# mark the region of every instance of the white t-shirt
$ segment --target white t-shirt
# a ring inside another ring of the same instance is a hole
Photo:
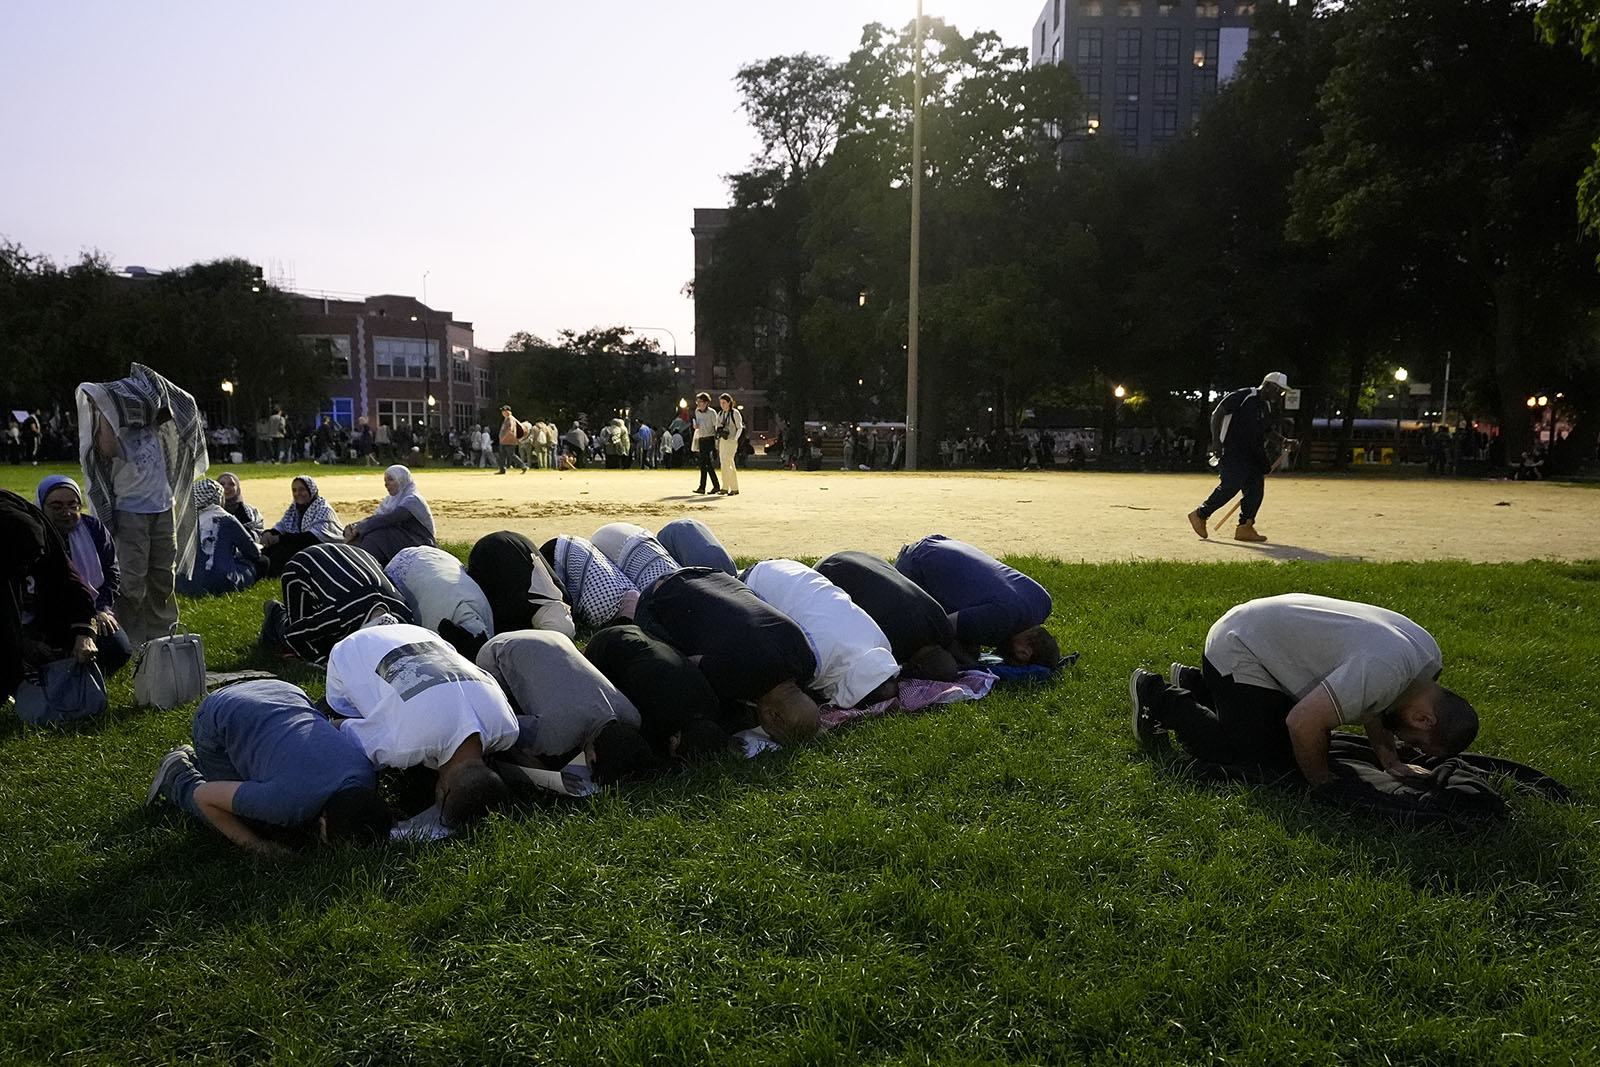
[[[1345,724],[1364,724],[1386,711],[1415,682],[1435,679],[1442,670],[1442,655],[1433,637],[1404,615],[1371,605],[1306,594],[1287,594],[1249,601],[1228,611],[1212,626],[1205,641],[1205,656],[1220,673],[1241,683],[1279,690],[1299,700],[1319,686],[1325,689]]]
[[[897,675],[899,668],[883,630],[837,586],[814,570],[794,560],[768,560],[752,566],[744,577],[745,584],[763,601],[789,617],[804,631],[818,660],[811,686],[840,707],[852,707],[883,682]]]
[[[136,514],[160,514],[172,509],[175,500],[167,478],[165,453],[157,430],[149,427],[119,429],[118,438],[121,454],[112,459],[112,481],[116,510]]]
[[[396,554],[385,568],[385,573],[405,598],[414,618],[422,625],[436,630],[441,620],[449,620],[471,634],[492,636],[492,609],[483,591],[454,556],[437,547],[420,546],[407,548]]]
[[[328,659],[326,701],[338,714],[351,717],[339,727],[356,739],[371,760],[380,767],[404,768],[420,764],[436,770],[473,734],[480,734],[485,754],[507,749],[516,743],[519,727],[508,701],[494,680],[433,632],[407,623],[360,629],[335,645]]]

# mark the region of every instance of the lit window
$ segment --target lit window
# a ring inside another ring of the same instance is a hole
[[[417,338],[378,337],[374,339],[375,378],[422,379],[424,355],[426,351],[428,378],[438,379],[438,345],[436,341]]]

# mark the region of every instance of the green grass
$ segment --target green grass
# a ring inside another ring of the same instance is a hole
[[[0,727],[0,967],[0,1062],[123,1064],[183,1061],[665,1063],[1593,1063],[1600,1052],[1600,835],[1596,835],[1596,685],[1600,680],[1600,565],[1514,564],[1073,565],[1014,559],[1052,589],[1063,647],[1084,653],[1079,667],[1045,688],[1002,691],[981,702],[870,722],[776,757],[717,763],[575,804],[537,796],[463,837],[428,846],[323,850],[277,866],[255,861],[169,810],[146,816],[138,805],[159,754],[185,737],[191,712],[131,709],[126,678],[114,683],[112,713],[81,733]],[[1579,790],[1571,807],[1517,799],[1514,820],[1469,834],[1329,812],[1291,791],[1191,785],[1137,754],[1126,727],[1129,670],[1194,659],[1209,622],[1237,600],[1296,589],[1401,607],[1440,639],[1451,683],[1485,714],[1479,749],[1535,763]],[[205,634],[211,668],[271,665],[319,693],[317,672],[256,652],[252,642],[269,587],[182,608],[185,620]]]

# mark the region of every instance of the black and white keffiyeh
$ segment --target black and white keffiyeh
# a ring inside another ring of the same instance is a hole
[[[593,627],[602,626],[616,616],[622,598],[625,594],[636,590],[632,582],[585,538],[560,534],[556,539],[554,550],[555,570],[564,586],[578,621]]]
[[[166,480],[174,500],[174,521],[177,538],[177,564],[179,573],[187,573],[194,557],[197,535],[190,489],[196,479],[204,475],[209,465],[204,430],[194,398],[147,365],[132,363],[128,378],[102,383],[81,383],[76,394],[79,422],[80,456],[91,513],[114,533],[116,529],[116,501],[112,475],[112,458],[102,455],[95,445],[96,419],[109,420],[120,438],[125,430],[154,429],[163,447]]]

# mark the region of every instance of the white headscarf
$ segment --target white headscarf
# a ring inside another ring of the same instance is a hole
[[[385,514],[402,508],[407,511],[423,525],[430,535],[436,536],[433,517],[426,501],[417,490],[412,473],[406,466],[397,464],[385,469],[385,477],[393,479],[399,486],[398,490],[381,501],[375,514]]]

